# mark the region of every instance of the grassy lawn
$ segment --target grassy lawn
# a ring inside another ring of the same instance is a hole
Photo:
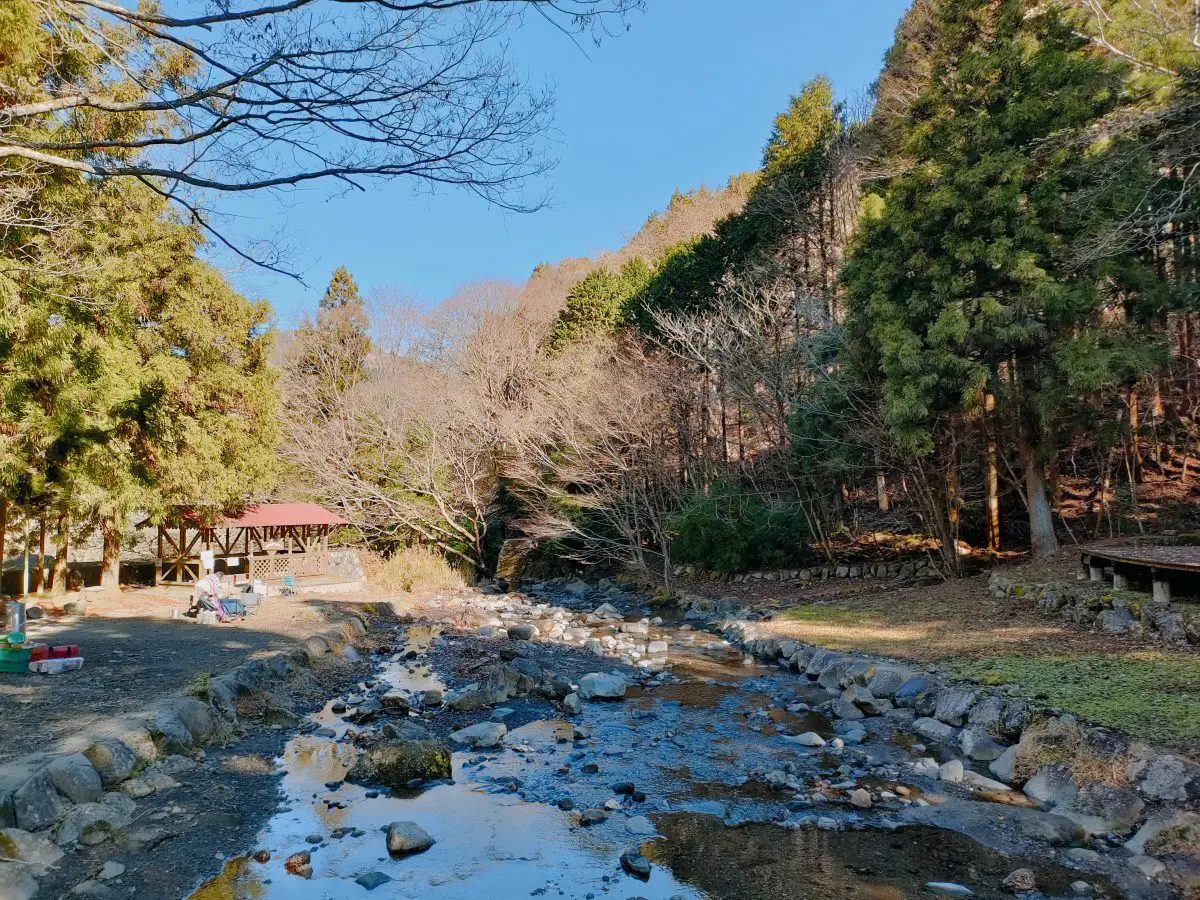
[[[913,592],[905,596],[885,593],[794,605],[778,611],[771,627],[781,633],[818,646],[909,660],[915,664],[934,663],[949,674],[991,685],[1014,684],[1022,696],[1077,715],[1086,722],[1117,728],[1135,737],[1196,752],[1200,743],[1200,656],[1193,652],[1159,649],[1128,639],[1116,639],[1044,617],[1025,605],[991,602],[985,597],[960,594],[952,585],[933,593]]]
[[[1095,724],[1112,726],[1148,740],[1193,748],[1200,746],[1200,661],[1194,656],[1133,650],[1123,654],[1051,654],[1043,656],[1011,655],[949,663],[951,671],[990,685],[1016,684],[1024,696],[1061,708]]]

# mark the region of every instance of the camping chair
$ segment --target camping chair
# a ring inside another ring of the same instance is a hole
[[[294,596],[297,592],[295,578],[292,574],[286,574],[282,576],[282,596]]]

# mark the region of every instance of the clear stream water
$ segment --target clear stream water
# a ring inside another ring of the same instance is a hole
[[[811,730],[830,737],[833,723],[815,712],[786,713],[785,700],[808,697],[814,704],[828,695],[776,670],[744,665],[739,654],[708,654],[698,648],[712,637],[666,627],[677,682],[630,692],[624,703],[587,703],[574,721],[535,718],[534,703],[519,701],[502,749],[454,753],[454,779],[414,793],[386,793],[341,781],[359,751],[338,740],[348,726],[329,703],[311,718],[336,736],[296,735],[278,758],[284,800],[258,835],[257,843],[193,893],[190,900],[340,900],[344,898],[387,897],[474,900],[481,898],[727,898],[731,900],[785,898],[894,900],[922,896],[927,881],[962,882],[980,897],[1003,897],[999,881],[1022,864],[1036,870],[1043,891],[1066,896],[1078,875],[1046,860],[1006,857],[952,831],[922,826],[872,827],[843,805],[819,811],[842,821],[842,830],[819,829],[798,821],[816,810],[789,807],[790,796],[744,778],[750,768],[773,769],[803,754],[832,783],[855,775],[836,753],[806,754],[781,736]],[[382,663],[376,675],[396,692],[412,695],[443,684],[422,658],[405,661],[398,654]],[[394,820],[414,820],[437,840],[430,850],[400,859],[388,858],[383,831]],[[577,812],[560,810],[556,801],[569,795],[578,811],[615,799],[612,784],[630,781],[648,796],[641,804],[625,797],[606,823],[580,827]],[[648,882],[627,875],[618,863],[622,851],[639,848],[654,864]],[[312,879],[287,873],[284,859],[303,848],[311,851]],[[353,879],[375,871],[392,879],[369,892]],[[410,628],[410,648],[425,649],[433,634]],[[893,741],[886,748],[899,760],[908,751]],[[572,742],[575,727],[591,732],[588,741]],[[637,834],[648,818],[658,835]],[[269,850],[268,862],[253,861],[255,850]]]

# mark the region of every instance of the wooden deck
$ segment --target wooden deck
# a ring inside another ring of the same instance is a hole
[[[1150,580],[1152,587],[1153,600],[1157,603],[1170,603],[1172,591],[1172,578],[1200,578],[1200,546],[1163,546],[1142,548],[1110,548],[1094,547],[1084,548],[1081,553],[1081,563],[1083,575],[1093,581],[1101,582],[1111,578],[1114,587],[1120,589],[1131,588],[1131,579]]]

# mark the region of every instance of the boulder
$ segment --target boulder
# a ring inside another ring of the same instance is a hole
[[[963,725],[980,692],[977,688],[964,685],[952,685],[941,688],[938,692],[936,704],[933,717],[950,725],[959,726]]]
[[[434,839],[422,828],[414,822],[408,821],[399,821],[389,824],[386,834],[386,843],[389,854],[395,856],[409,855],[425,851],[435,843]]]
[[[868,682],[866,686],[874,697],[891,698],[902,685],[910,679],[910,673],[904,670],[892,667],[876,667],[875,673]]]
[[[937,685],[932,679],[923,675],[918,675],[907,680],[896,690],[893,696],[893,700],[897,706],[904,708],[912,708],[920,715],[926,716],[933,713],[936,701]]]
[[[1111,608],[1100,612],[1096,619],[1095,626],[1097,631],[1107,634],[1124,634],[1135,630],[1138,626],[1137,621],[1128,608]]]
[[[48,774],[43,770],[27,780],[13,792],[11,800],[14,824],[19,828],[30,831],[35,831],[52,825],[68,807],[68,803],[54,786]]]
[[[1106,833],[1127,834],[1141,818],[1145,804],[1133,790],[1101,782],[1094,782],[1082,787],[1075,798],[1058,812],[1079,823],[1089,835]]]
[[[630,849],[621,854],[620,863],[623,870],[631,876],[644,881],[649,880],[652,872],[652,866],[649,860],[637,849]]]
[[[1005,749],[993,739],[982,727],[975,725],[963,729],[959,736],[959,744],[962,751],[971,760],[979,762],[989,762],[998,758],[1004,753]]]
[[[434,740],[404,741],[396,740],[385,740],[374,745],[363,754],[346,774],[346,781],[379,783],[391,787],[403,787],[411,782],[452,777],[451,749],[445,742]]]
[[[580,678],[578,694],[580,698],[585,700],[600,699],[622,699],[625,695],[628,685],[624,676],[618,673],[589,673]]]
[[[507,634],[510,640],[523,641],[531,640],[538,635],[539,632],[536,626],[529,624],[517,624],[508,627]]]
[[[136,805],[130,798],[122,794],[109,793],[105,795],[101,802],[81,804],[70,809],[63,817],[55,831],[55,840],[60,846],[77,842],[90,846],[101,843],[113,836],[115,832],[130,825]]]
[[[1015,745],[1009,747],[998,757],[990,763],[989,770],[997,779],[1007,784],[1013,784],[1016,779],[1015,770],[1017,748]]]
[[[98,799],[103,794],[103,787],[100,776],[84,754],[74,753],[54,760],[47,767],[46,771],[52,783],[59,793],[76,803],[90,802]]]
[[[1200,766],[1184,758],[1168,754],[1159,754],[1136,760],[1127,767],[1127,776],[1139,794],[1146,799],[1160,801],[1192,801],[1200,799]]]
[[[979,699],[971,709],[967,718],[968,725],[992,735],[997,735],[1001,733],[1000,724],[1004,706],[1004,701],[1001,697],[994,695],[986,695]]]
[[[1069,769],[1064,764],[1053,764],[1040,768],[1028,781],[1024,787],[1024,794],[1045,808],[1070,805],[1078,795],[1078,787]]]
[[[922,737],[929,741],[948,743],[953,742],[957,731],[950,726],[934,718],[924,717],[915,720],[912,725],[912,729]]]
[[[476,749],[492,748],[500,744],[507,733],[507,728],[504,724],[497,722],[481,722],[450,733],[449,737],[455,742]]]
[[[29,868],[21,863],[0,860],[0,896],[10,900],[32,900],[38,890],[38,885]]]
[[[42,876],[62,858],[64,852],[52,842],[41,836],[16,828],[0,829],[0,845],[3,849],[1,855],[11,862],[18,862],[28,866],[35,875]],[[6,896],[1,890],[0,896]]]
[[[108,787],[125,780],[131,776],[138,762],[136,754],[123,742],[114,738],[99,738],[82,752],[98,774],[104,787]]]

